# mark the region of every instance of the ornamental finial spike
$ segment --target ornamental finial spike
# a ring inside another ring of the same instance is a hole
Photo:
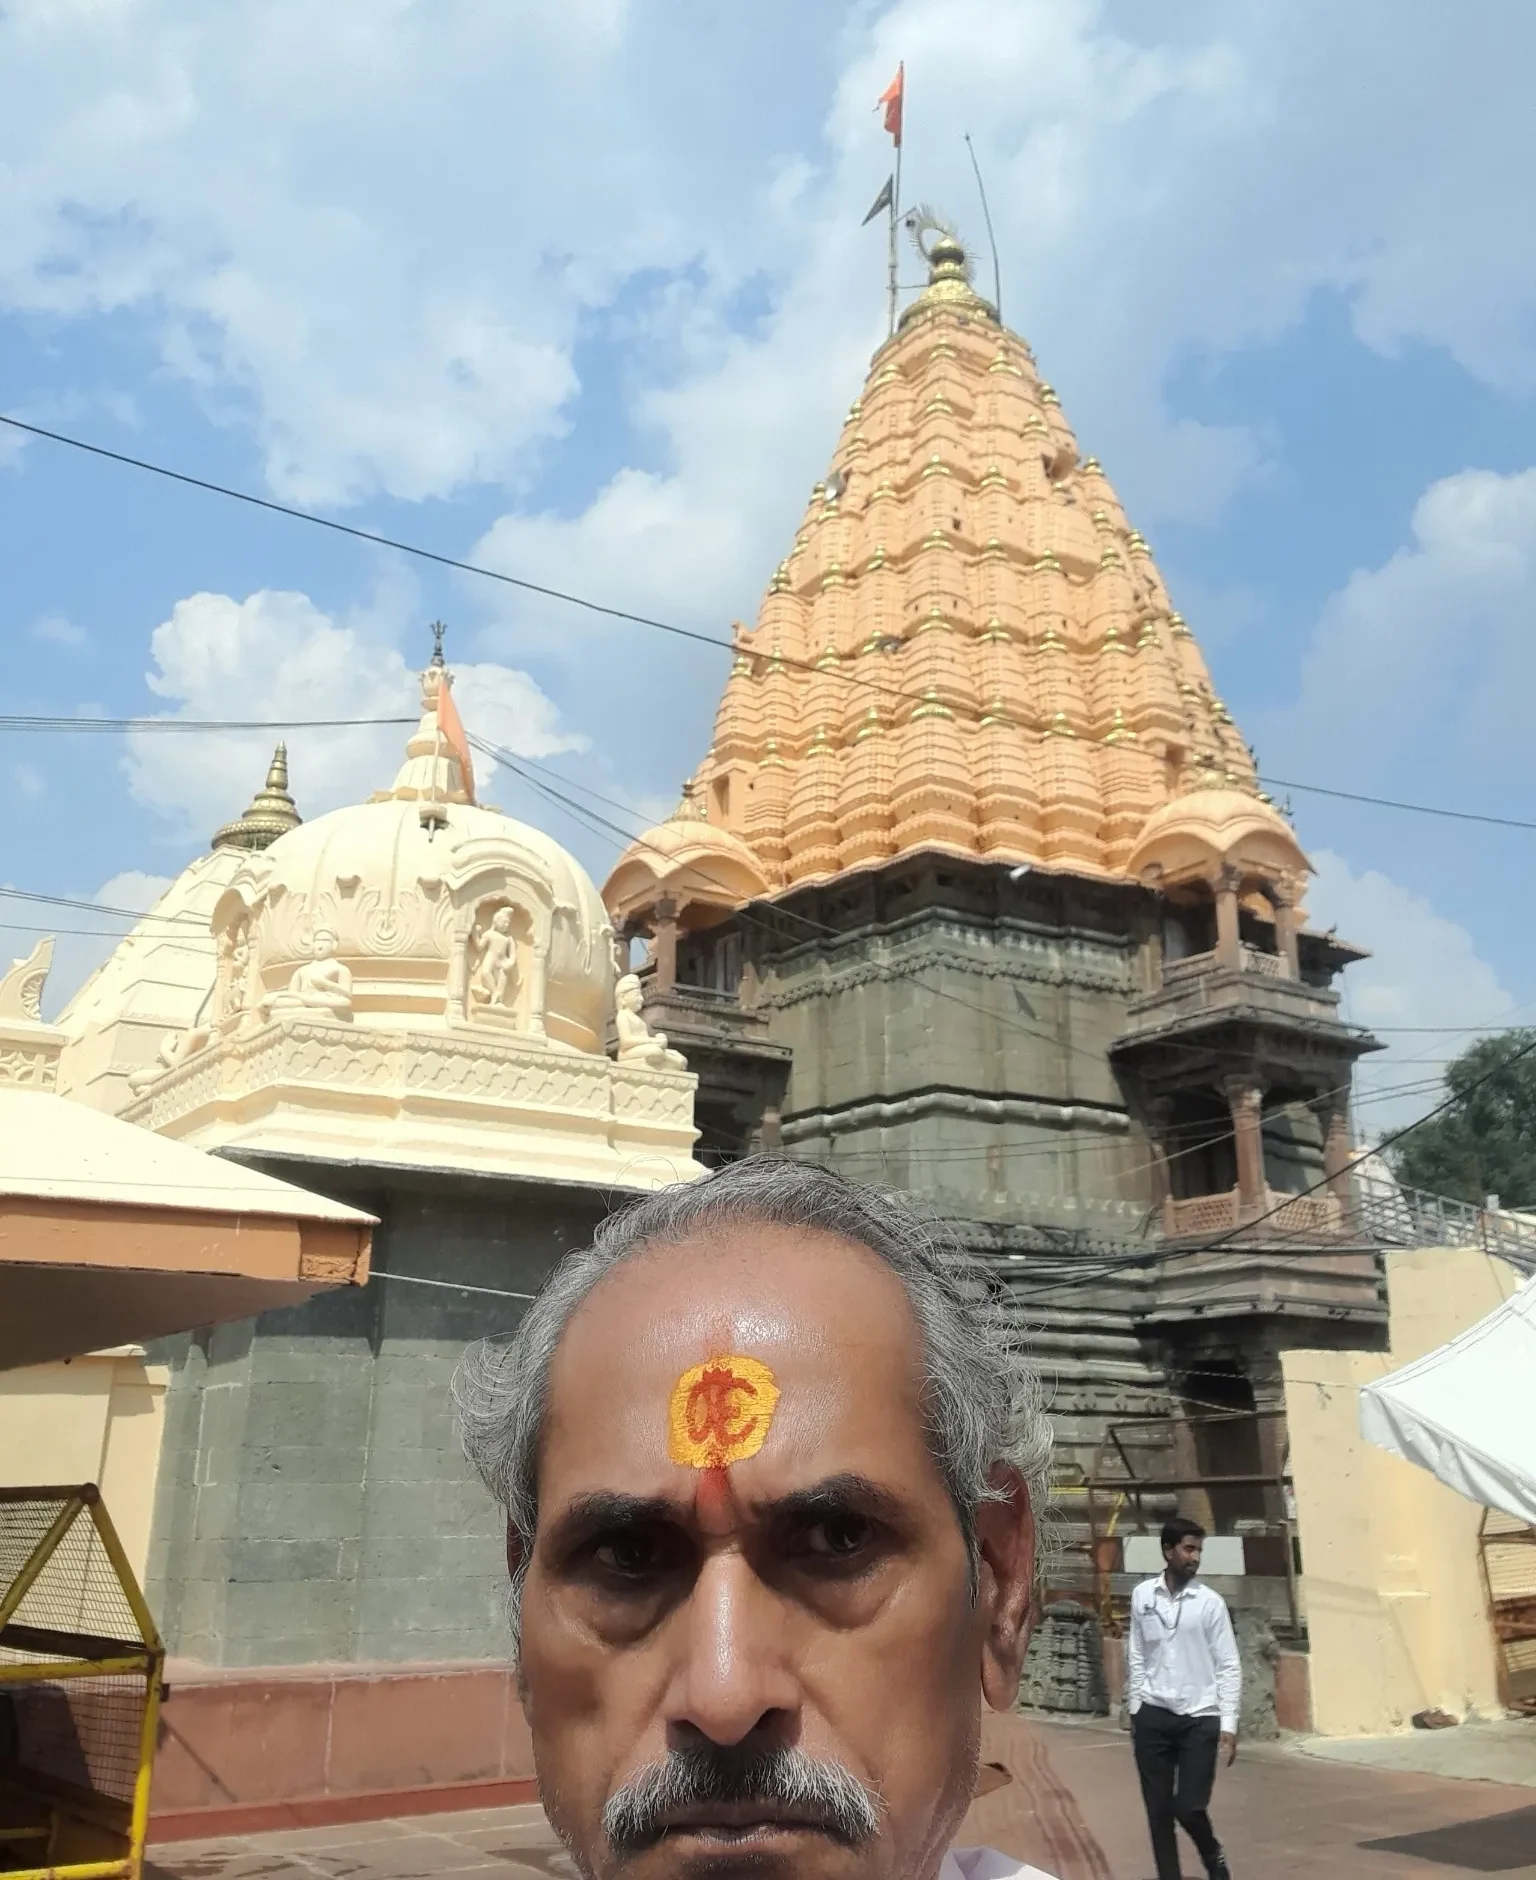
[[[434,641],[434,649],[430,663],[433,667],[442,668],[445,664],[445,659],[443,642],[447,626],[439,619],[429,625]]]

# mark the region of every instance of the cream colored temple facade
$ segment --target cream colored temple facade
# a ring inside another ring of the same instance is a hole
[[[421,719],[393,780],[368,800],[301,821],[281,750],[247,814],[222,828],[51,1025],[39,1015],[48,945],[0,985],[0,1078],[67,1114],[60,1096],[148,1130],[228,1187],[278,1177],[346,1220],[374,1221],[371,1284],[346,1286],[354,1271],[305,1275],[338,1288],[254,1317],[0,1377],[0,1440],[28,1446],[27,1479],[74,1479],[90,1457],[108,1482],[172,1651],[215,1667],[501,1656],[504,1559],[494,1515],[458,1450],[446,1387],[469,1339],[511,1327],[550,1269],[626,1195],[695,1175],[694,1075],[640,1015],[637,988],[619,972],[610,918],[587,872],[547,835],[475,800],[471,762],[454,714],[438,717],[452,676],[438,657],[421,676]]]

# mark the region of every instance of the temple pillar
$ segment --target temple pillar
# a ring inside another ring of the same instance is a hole
[[[653,991],[657,993],[669,992],[675,987],[677,978],[678,923],[676,902],[670,897],[661,897],[655,904],[653,946],[655,965]]]
[[[1244,1074],[1224,1079],[1223,1087],[1231,1110],[1235,1144],[1240,1215],[1252,1215],[1261,1211],[1265,1194],[1262,1135],[1262,1107],[1263,1085],[1257,1077]]]
[[[1353,1199],[1350,1178],[1352,1150],[1349,1120],[1349,1093],[1347,1087],[1328,1090],[1313,1105],[1323,1133],[1323,1168],[1329,1191],[1338,1203],[1345,1223],[1351,1218]]]
[[[1277,890],[1272,897],[1275,921],[1277,951],[1284,962],[1286,977],[1300,979],[1298,937],[1297,933],[1294,902],[1288,894]]]
[[[1238,894],[1239,878],[1235,870],[1223,868],[1214,886],[1216,929],[1216,950],[1218,965],[1238,971],[1242,964]]]

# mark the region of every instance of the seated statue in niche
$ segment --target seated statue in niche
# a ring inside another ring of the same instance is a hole
[[[681,1053],[668,1047],[665,1034],[652,1031],[642,1015],[643,993],[639,978],[630,972],[619,979],[616,988],[617,1060],[622,1063],[642,1063],[655,1069],[686,1070],[686,1061]]]
[[[263,1014],[301,1011],[350,1018],[352,1011],[352,976],[349,969],[336,957],[339,942],[334,930],[320,926],[314,932],[311,949],[312,957],[295,970],[286,989],[266,996],[260,1003]]]
[[[175,1068],[202,1049],[209,1041],[211,1034],[207,1025],[195,1025],[184,1031],[169,1033],[163,1038],[155,1062],[129,1074],[127,1080],[130,1089],[136,1096],[142,1094],[170,1070]]]
[[[477,933],[471,933],[468,944],[467,1003],[472,1016],[477,1009],[490,1009],[506,1013],[515,1011],[520,983],[520,973],[517,938],[513,931],[513,909],[503,906],[496,910],[489,924]]]

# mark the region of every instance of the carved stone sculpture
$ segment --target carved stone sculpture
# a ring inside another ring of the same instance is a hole
[[[339,939],[331,929],[320,927],[315,930],[312,943],[312,958],[294,971],[285,990],[269,995],[260,1003],[263,1014],[287,1011],[323,1012],[335,1017],[350,1017],[352,1012],[352,974],[336,956]]]
[[[515,1011],[521,979],[517,938],[513,931],[514,910],[503,905],[494,912],[489,925],[469,937],[467,999],[471,1016],[478,1009],[488,1008],[505,1012]]]
[[[203,1048],[209,1041],[211,1034],[207,1026],[195,1025],[182,1032],[169,1033],[163,1039],[155,1062],[129,1074],[127,1081],[130,1089],[136,1095],[140,1095],[169,1071]]]
[[[686,1070],[686,1061],[681,1053],[668,1047],[665,1034],[652,1031],[641,1012],[643,994],[639,978],[633,974],[626,974],[617,981],[616,994],[617,1060],[622,1063],[642,1063],[657,1069]]]
[[[17,1018],[36,1022],[41,1020],[41,994],[50,969],[54,943],[53,937],[49,936],[37,941],[26,959],[13,961],[11,968],[0,979],[0,1017]]]

